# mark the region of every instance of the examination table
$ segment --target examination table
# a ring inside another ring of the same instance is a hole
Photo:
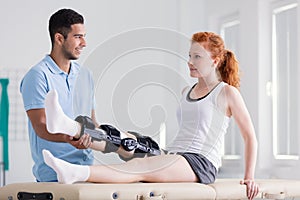
[[[14,200],[18,199],[23,200],[34,199],[47,200],[45,199],[64,200],[99,200],[103,199],[108,200],[177,200],[200,200],[205,199],[209,200],[220,199],[247,199],[246,194],[246,186],[239,183],[240,179],[219,179],[213,184],[206,185],[197,183],[141,183],[119,184],[78,183],[73,184],[45,183],[13,183],[0,188],[0,200]],[[300,180],[270,179],[260,179],[255,181],[260,185],[260,191],[256,198],[261,199],[300,199]]]

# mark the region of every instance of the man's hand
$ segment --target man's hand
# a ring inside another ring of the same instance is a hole
[[[91,138],[88,134],[85,134],[81,136],[79,140],[73,140],[73,137],[68,136],[67,141],[69,143],[73,146],[77,148],[78,149],[86,149],[90,147],[91,143],[92,143]]]
[[[248,199],[251,200],[257,195],[259,191],[259,186],[253,181],[255,180],[242,180],[241,179],[240,184],[242,184],[246,185],[247,189],[247,191],[246,189]]]

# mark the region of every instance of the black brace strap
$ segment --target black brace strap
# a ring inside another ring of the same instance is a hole
[[[134,155],[134,157],[145,157],[145,155],[152,156],[159,155],[161,154],[159,145],[150,137],[148,136],[144,136],[138,133],[129,131],[127,132],[136,136],[137,140],[135,140],[131,138],[126,138],[122,139],[121,144],[123,148],[127,151],[130,151],[135,150]]]
[[[110,125],[100,125],[99,128],[103,130],[107,133],[106,137],[106,141],[110,141],[106,143],[105,150],[104,149],[103,153],[108,153],[117,151],[120,146],[121,142],[120,133],[121,132],[114,127]]]

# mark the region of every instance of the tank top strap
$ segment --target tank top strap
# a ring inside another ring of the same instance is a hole
[[[217,99],[222,90],[227,84],[228,83],[226,83],[222,81],[222,82],[219,83],[214,90],[211,91],[211,96],[213,103],[216,103],[217,101]]]

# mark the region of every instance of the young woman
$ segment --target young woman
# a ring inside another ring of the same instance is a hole
[[[239,77],[238,64],[233,53],[225,49],[223,39],[218,35],[211,32],[199,32],[192,36],[188,65],[191,77],[198,79],[197,83],[190,87],[183,90],[183,96],[178,111],[180,126],[177,136],[172,144],[166,150],[155,156],[136,157],[134,151],[127,150],[125,144],[117,146],[116,151],[127,159],[132,158],[127,162],[115,165],[84,166],[71,164],[53,156],[47,149],[43,151],[44,159],[46,163],[57,172],[59,183],[71,183],[80,181],[114,183],[126,183],[142,181],[149,182],[198,182],[206,184],[214,182],[218,169],[221,164],[221,156],[222,138],[228,127],[230,117],[234,118],[240,129],[245,145],[245,168],[244,179],[241,183],[247,185],[247,197],[252,200],[257,194],[259,189],[254,179],[257,151],[257,142],[252,122],[249,114],[239,90]],[[82,120],[74,121],[65,116],[56,102],[57,96],[53,93],[46,98],[47,127],[52,129],[48,132],[63,133],[79,138],[89,147],[103,151],[109,142],[105,141],[90,141],[88,136],[82,134]],[[136,134],[119,133],[120,138],[125,139],[129,136],[134,141],[138,141],[142,137]],[[147,140],[152,148],[151,141]]]

